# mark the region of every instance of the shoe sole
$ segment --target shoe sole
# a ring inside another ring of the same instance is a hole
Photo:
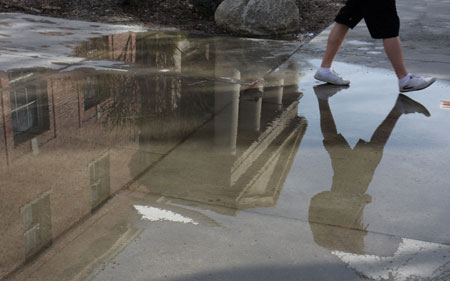
[[[340,86],[346,86],[350,85],[350,82],[346,83],[337,83],[323,79],[320,78],[315,75],[314,78],[319,81],[328,83],[333,85]]]
[[[400,89],[401,94],[402,93],[407,92],[417,91],[422,90],[432,85],[436,80],[436,78],[434,78],[431,80],[426,84],[422,87],[418,88],[406,89]]]

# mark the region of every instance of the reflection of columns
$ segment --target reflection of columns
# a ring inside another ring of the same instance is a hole
[[[0,90],[0,114],[1,112],[0,121],[0,131],[2,132],[0,135],[0,154],[2,155],[0,158],[4,159],[5,161],[4,163],[0,161],[0,168],[4,165],[8,165],[9,160],[8,149],[8,140],[6,132],[6,114],[5,114],[3,98],[5,92]],[[5,155],[5,157],[3,158],[3,156],[3,151]]]
[[[272,103],[277,105],[276,109],[281,110],[282,108],[283,95],[284,87],[284,78],[276,78],[268,81],[268,85],[265,87],[264,92],[264,97],[266,102]]]
[[[231,153],[234,153],[236,149],[239,110],[240,84],[229,84],[222,82],[215,82],[215,116],[214,120],[215,132],[214,143],[219,146],[225,147],[230,149]],[[240,73],[237,69],[232,69],[228,76],[229,77],[235,79],[240,79]],[[216,75],[218,74],[216,68]]]
[[[0,72],[0,110],[1,114],[0,119],[1,117],[0,123],[3,133],[0,137],[2,137],[0,143],[5,143],[2,145],[0,145],[0,153],[3,149],[5,152],[5,162],[0,163],[0,165],[9,165],[10,157],[10,152],[12,148],[13,138],[13,130],[11,118],[10,116],[11,112],[10,95],[8,90],[1,90],[8,88],[9,84],[8,74],[5,72]]]
[[[239,128],[243,130],[256,132],[260,131],[261,123],[262,99],[259,89],[256,89],[251,92],[246,92],[241,98],[239,109]]]
[[[185,39],[184,41],[180,41],[176,43],[176,47],[173,54],[174,66],[172,67],[174,67],[173,71],[179,73],[181,72],[182,68],[182,54],[181,50],[185,49],[188,44],[188,41],[187,43]]]
[[[187,40],[183,40],[176,43],[176,49],[174,50],[173,57],[174,64],[173,67],[173,71],[177,73],[181,73],[182,69],[182,50],[186,49],[189,47],[189,43]],[[181,81],[182,80],[177,77],[172,77],[174,78],[168,78],[170,79],[171,87],[172,109],[174,109],[178,107],[178,103],[181,97],[181,93],[182,85]]]
[[[285,103],[290,103],[290,101],[296,100],[300,97],[299,96],[298,86],[300,78],[302,75],[295,64],[290,62],[286,69],[283,73],[284,79],[284,86],[283,99]]]

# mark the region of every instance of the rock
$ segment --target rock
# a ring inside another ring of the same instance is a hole
[[[299,26],[299,11],[295,3],[291,0],[224,0],[219,6],[215,13],[215,21],[218,26],[230,32],[247,35],[267,36],[285,34],[295,32]]]

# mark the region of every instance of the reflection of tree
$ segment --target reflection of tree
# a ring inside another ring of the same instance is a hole
[[[154,137],[168,136],[170,131],[184,134],[192,127],[191,120],[182,117],[203,109],[205,101],[199,93],[188,93],[182,98],[182,82],[180,77],[167,74],[130,74],[112,74],[98,75],[98,94],[102,101],[108,99],[102,106],[105,124],[112,127],[122,127],[131,123],[145,128],[147,135]],[[178,48],[178,42],[184,38],[178,35],[148,33],[136,34],[136,62],[140,65],[155,66],[159,69],[176,67],[181,65],[181,52]],[[97,59],[105,58],[109,49],[107,36],[84,43],[77,48],[77,55]],[[132,37],[128,37],[126,45],[128,46]],[[182,106],[183,103],[193,103],[189,106]],[[127,58],[122,53],[118,58]],[[124,51],[129,49],[125,46]]]
[[[175,66],[175,53],[178,49],[178,42],[183,38],[180,36],[165,34],[154,34],[142,33],[136,35],[136,62],[142,64],[149,66],[155,66],[159,68],[169,68]]]
[[[108,101],[102,105],[102,112],[104,125],[113,128],[120,128],[126,126],[138,126],[146,139],[164,139],[187,135],[196,127],[206,114],[211,114],[211,99],[207,97],[207,91],[190,86],[177,76],[169,75],[108,74],[97,77],[101,80],[98,84],[102,94],[108,94]]]
[[[89,59],[106,59],[109,54],[109,41],[107,36],[103,36],[105,37],[97,38],[93,39],[85,42],[83,42],[79,45],[77,47],[75,50],[75,56],[81,57]]]
[[[142,104],[142,117],[139,122],[143,138],[149,140],[178,138],[190,133],[195,129],[204,118],[204,114],[210,114],[212,110],[211,95],[205,89],[189,86],[187,81],[175,76],[161,75],[149,78],[147,77],[138,77],[138,83],[141,90]]]
[[[118,128],[130,125],[140,114],[140,109],[139,102],[140,104],[139,89],[136,81],[136,77],[132,75],[114,74],[107,74],[109,75],[104,75],[103,84],[108,90],[109,101],[102,108],[102,112],[104,116],[103,120],[104,124],[114,128]]]

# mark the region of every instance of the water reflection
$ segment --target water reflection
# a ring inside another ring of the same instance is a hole
[[[293,88],[276,85],[260,89],[253,89],[241,92],[239,85],[214,84],[214,95],[209,98],[214,102],[212,118],[205,118],[203,123],[197,123],[200,127],[186,139],[174,146],[173,151],[140,178],[139,182],[146,186],[149,192],[177,199],[195,201],[203,207],[221,212],[233,212],[237,209],[274,206],[306,127],[305,119],[297,117],[299,93]],[[148,128],[152,121],[140,124],[140,149],[144,150],[166,145],[168,138],[164,138],[164,144],[159,132]],[[202,103],[206,103],[207,99],[204,95]],[[280,102],[274,102],[274,98],[278,98]],[[231,207],[231,209],[224,209],[220,207]],[[165,122],[166,126],[172,123]]]
[[[106,68],[102,71],[76,66],[67,67],[62,71],[39,69],[14,70],[0,73],[1,84],[0,201],[1,240],[0,249],[1,279],[34,257],[78,223],[102,211],[104,204],[116,193],[137,180],[147,193],[156,194],[185,205],[195,202],[205,208],[232,215],[240,209],[274,206],[306,129],[306,119],[297,116],[300,94],[297,88],[300,72],[296,69],[268,78],[266,83],[253,88],[241,84],[179,74],[198,68],[219,77],[232,77],[239,81],[250,76],[229,62],[229,57],[217,52],[220,47],[212,40],[205,40],[200,43],[187,40],[183,35],[129,34],[110,36],[84,43],[76,51],[87,58],[116,60],[128,63],[128,71],[118,68]],[[110,229],[111,233],[91,233],[90,244],[102,239],[101,246],[94,251],[87,246],[79,245],[76,251],[83,263],[66,265],[57,270],[68,268],[74,275],[93,267],[98,258],[104,258],[133,239],[138,231],[130,224],[138,215],[130,204],[133,215],[127,212],[112,211],[110,219],[102,221],[105,229]],[[140,193],[142,197],[138,204],[152,204]]]
[[[344,137],[338,133],[329,104],[329,98],[346,88],[329,85],[320,85],[313,88],[317,98],[320,111],[320,124],[323,137],[323,144],[329,155],[334,173],[331,189],[315,195],[310,201],[309,214],[310,226],[316,242],[323,247],[334,250],[357,254],[378,254],[386,248],[393,253],[399,245],[392,239],[387,239],[394,243],[391,248],[385,244],[384,248],[368,247],[372,242],[365,239],[367,234],[363,218],[364,209],[372,200],[370,195],[366,193],[374,175],[376,169],[382,158],[384,148],[397,122],[402,115],[412,113],[419,113],[428,117],[430,114],[424,106],[402,94],[400,94],[392,109],[381,124],[377,128],[368,142],[361,139],[352,149]]]
[[[151,73],[160,72],[181,73],[186,76],[204,77],[209,78],[236,79],[247,82],[259,79],[286,60],[298,46],[298,42],[262,40],[255,40],[239,38],[216,37],[212,38],[203,35],[172,32],[146,32],[144,33],[128,33],[113,35],[92,39],[79,45],[75,51],[76,56],[86,58],[90,60],[110,60],[129,64],[133,71]],[[236,70],[240,72],[236,78]]]

